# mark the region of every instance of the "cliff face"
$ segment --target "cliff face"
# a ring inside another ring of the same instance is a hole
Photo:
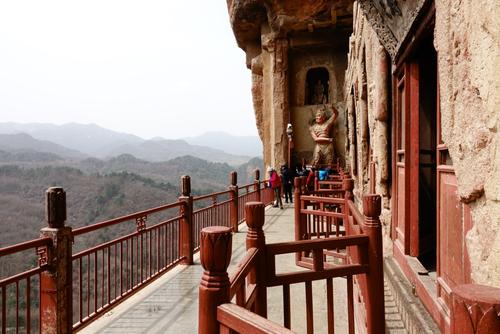
[[[314,145],[308,129],[316,111],[323,103],[334,106],[340,111],[340,115],[331,134],[335,139],[336,156],[344,162],[345,156],[345,118],[342,85],[346,62],[348,37],[352,29],[352,1],[335,1],[317,0],[299,1],[227,0],[230,19],[238,44],[247,54],[247,67],[252,70],[252,93],[258,131],[264,145],[264,161],[267,166],[278,166],[289,161],[295,163],[305,159],[308,163],[311,158]],[[325,98],[320,102],[311,100],[308,95],[312,90],[312,86],[320,79]],[[294,150],[289,152],[289,139],[286,133],[287,123],[292,124]],[[318,78],[318,70],[324,71]]]
[[[436,23],[434,44],[438,52],[439,77],[440,85],[443,140],[448,146],[456,173],[458,185],[458,196],[471,207],[474,225],[467,235],[467,247],[471,262],[472,279],[477,283],[500,286],[500,136],[498,132],[500,116],[500,77],[498,70],[500,63],[500,24],[497,18],[500,13],[500,3],[496,1],[460,1],[442,0],[436,2]]]

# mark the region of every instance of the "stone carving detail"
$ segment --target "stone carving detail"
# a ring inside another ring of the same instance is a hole
[[[375,32],[387,51],[390,55],[393,61],[397,53],[398,41],[391,30],[389,28],[381,15],[375,5],[373,1],[364,0],[360,0],[359,3],[362,10],[366,18],[370,23]]]
[[[143,230],[146,229],[147,218],[146,214],[145,216],[137,217],[136,220],[136,227],[138,232]]]

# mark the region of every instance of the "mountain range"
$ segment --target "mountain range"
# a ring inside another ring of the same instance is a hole
[[[66,158],[77,159],[83,159],[87,157],[108,158],[126,154],[130,154],[140,159],[156,162],[165,161],[186,155],[194,156],[208,161],[225,163],[235,166],[245,163],[253,156],[261,156],[262,148],[259,138],[255,136],[234,136],[221,132],[210,132],[197,137],[191,137],[177,140],[171,139],[157,138],[146,140],[134,135],[109,130],[94,124],[84,124],[70,123],[62,125],[39,123],[32,123],[24,124],[7,122],[9,123],[0,123],[0,150],[8,152],[25,152],[34,151],[55,154]]]

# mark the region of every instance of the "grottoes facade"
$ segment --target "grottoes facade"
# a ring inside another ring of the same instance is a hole
[[[392,1],[326,1],[228,0],[228,7],[232,25],[238,44],[247,53],[247,66],[252,70],[252,89],[257,125],[264,147],[264,164],[272,166],[311,160],[314,143],[308,130],[318,107],[332,104],[340,113],[331,134],[334,139],[335,155],[355,180],[355,194],[358,198],[374,183],[376,193],[382,196],[382,219],[385,229],[385,255],[396,262],[439,327],[445,331],[450,330],[451,292],[459,284],[472,283],[500,287],[500,137],[499,133],[500,77],[497,70],[500,65],[500,25],[496,17],[500,16],[500,2],[491,0],[467,1],[442,0]],[[292,125],[291,139],[287,137],[287,123]]]

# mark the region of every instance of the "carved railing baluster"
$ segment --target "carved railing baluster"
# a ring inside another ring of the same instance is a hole
[[[183,258],[182,262],[189,265],[193,264],[193,198],[191,195],[191,186],[190,177],[186,175],[181,177],[181,195],[178,200],[183,203],[180,209],[180,214],[182,217],[180,225],[180,235],[179,246],[180,254]]]
[[[230,201],[231,199],[230,208],[230,224],[232,228],[233,232],[238,232],[238,224],[239,220],[238,213],[238,193],[237,176],[237,172],[234,171],[230,173],[230,184],[229,188],[230,192]]]
[[[52,187],[47,190],[46,195],[46,220],[49,227],[41,228],[41,237],[48,237],[52,239],[52,243],[45,250],[41,249],[36,250],[39,255],[39,262],[48,264],[48,269],[40,274],[40,329],[42,333],[70,333],[72,330],[72,310],[73,312],[72,299],[72,228],[65,226],[66,216],[66,193],[61,187]]]
[[[265,274],[266,268],[265,249],[266,245],[263,227],[265,221],[264,214],[264,205],[260,202],[250,202],[245,205],[246,221],[248,228],[246,240],[246,249],[255,248],[259,250],[258,259],[255,270],[249,275],[248,282],[250,284],[257,284],[257,294],[255,304],[255,313],[261,315],[259,316],[267,317],[267,291],[265,282],[266,278]]]
[[[231,259],[232,243],[232,237],[231,228],[218,226],[204,228],[201,232],[200,257],[202,266],[204,270],[199,287],[199,334],[212,334],[219,333],[219,324],[217,320],[217,306],[229,302],[230,284],[227,269]]]

